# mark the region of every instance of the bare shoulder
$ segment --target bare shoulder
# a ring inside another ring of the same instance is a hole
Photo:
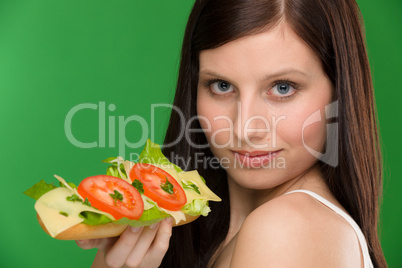
[[[345,220],[310,196],[303,193],[294,193],[276,198],[264,204],[252,212],[246,219],[238,234],[237,240],[232,258],[231,267],[243,267],[247,266],[256,267],[361,267],[359,243],[353,229]]]

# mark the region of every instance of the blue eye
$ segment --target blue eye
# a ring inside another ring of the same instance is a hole
[[[212,83],[211,84],[211,89],[214,93],[218,94],[222,94],[230,92],[234,91],[233,90],[233,86],[229,83],[225,81],[216,81]]]
[[[279,82],[272,88],[273,94],[274,95],[281,97],[293,95],[296,89],[293,86],[286,82]]]
[[[274,100],[281,101],[288,101],[290,100],[297,95],[297,91],[300,90],[300,85],[287,79],[283,79],[285,80],[279,80],[275,81],[272,85],[272,89],[268,90],[267,95],[271,96]]]
[[[286,84],[282,83],[284,84],[281,84],[277,85],[277,91],[281,94],[285,94],[289,92],[290,90],[290,85]]]

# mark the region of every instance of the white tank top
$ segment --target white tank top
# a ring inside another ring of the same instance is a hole
[[[284,194],[283,195],[289,194],[295,192],[302,192],[308,194],[316,199],[334,211],[339,215],[345,219],[351,225],[355,232],[358,238],[362,252],[363,256],[364,268],[373,268],[373,265],[371,260],[370,257],[367,245],[365,238],[360,228],[353,219],[353,218],[346,213],[338,207],[326,199],[319,195],[311,191],[307,190],[293,190],[295,191],[291,191]]]

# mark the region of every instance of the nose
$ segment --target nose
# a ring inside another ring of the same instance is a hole
[[[247,146],[251,148],[256,148],[260,149],[268,147],[268,137],[270,130],[269,112],[264,101],[257,96],[243,96],[237,104],[237,111],[234,122],[234,134],[238,142],[237,146]]]

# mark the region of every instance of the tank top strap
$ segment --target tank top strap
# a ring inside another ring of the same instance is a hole
[[[364,268],[373,268],[373,265],[371,261],[365,237],[360,228],[351,216],[350,216],[338,207],[323,197],[313,192],[308,190],[304,190],[300,189],[301,190],[295,190],[288,192],[282,195],[285,195],[296,192],[302,192],[307,194],[313,197],[334,211],[339,215],[342,217],[351,225],[355,232],[359,240],[362,251],[363,256]]]

